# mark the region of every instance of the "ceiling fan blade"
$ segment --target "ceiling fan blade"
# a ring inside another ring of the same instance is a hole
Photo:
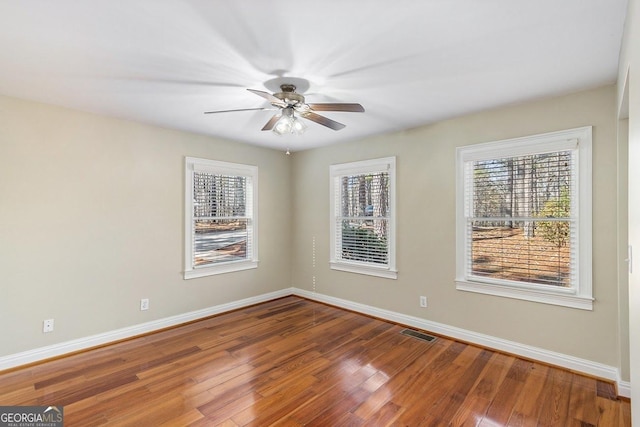
[[[245,109],[238,109],[226,110],[210,111],[204,112],[204,114],[208,114],[223,113],[231,112],[252,111],[268,111],[277,110],[274,108],[247,108]]]
[[[299,114],[303,117],[307,119],[337,131],[338,130],[342,129],[347,126],[343,124],[323,116],[317,114],[312,112],[307,112]]]
[[[263,131],[267,131],[272,130],[275,125],[280,118],[282,116],[279,114],[275,114],[264,126],[261,130]]]
[[[331,111],[354,112],[363,112],[365,111],[363,106],[357,103],[310,103],[306,104],[314,111]]]
[[[246,89],[249,91],[259,96],[264,98],[270,102],[271,103],[278,106],[285,107],[288,105],[285,102],[278,98],[267,92],[251,89]]]
[[[153,78],[140,76],[122,77],[114,77],[98,76],[96,77],[101,78],[125,82],[133,82],[137,83],[139,82],[149,84],[160,84],[183,85],[201,86],[210,87],[230,87],[228,88],[245,87],[241,84],[202,80],[174,79]]]

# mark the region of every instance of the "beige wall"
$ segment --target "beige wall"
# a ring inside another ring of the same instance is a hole
[[[404,132],[380,136],[360,141],[301,152],[294,155],[293,176],[294,227],[293,232],[293,285],[310,291],[315,275],[317,292],[458,327],[477,332],[614,366],[620,364],[620,346],[618,338],[617,234],[617,171],[617,122],[615,115],[616,88],[611,86],[565,96],[471,115]],[[593,266],[594,310],[588,311],[464,292],[455,290],[455,147],[578,127],[593,125]],[[329,164],[373,158],[397,156],[397,252],[398,280],[390,280],[330,270],[328,262],[329,250]],[[421,309],[418,303],[420,294],[429,297],[429,308]],[[316,268],[312,267],[312,239],[316,242]]]
[[[317,292],[618,367],[624,374],[627,357],[621,337],[616,226],[622,216],[617,211],[618,200],[616,90],[613,86],[481,113],[415,129],[288,155],[275,151],[0,96],[0,102],[0,242],[0,357],[238,300],[293,286],[313,290]],[[594,311],[588,311],[455,291],[455,147],[576,127],[594,125],[593,144]],[[260,265],[258,269],[186,281],[182,279],[184,170],[185,155],[259,165]],[[329,270],[329,164],[388,156],[397,156],[398,258],[398,281]],[[56,332],[43,335],[40,322],[47,317],[56,319]],[[151,311],[139,312],[139,298],[151,299]],[[418,295],[428,295],[429,309],[419,309]],[[630,139],[635,135],[630,120]],[[312,248],[315,239],[315,268]]]
[[[633,273],[629,275],[629,336],[631,384],[632,420],[634,425],[640,424],[640,193],[638,189],[640,185],[640,37],[640,0],[629,0],[618,77],[618,106],[628,111],[628,144],[629,174],[628,178],[629,192],[628,202],[629,208],[628,215],[629,243],[634,249]]]
[[[0,356],[11,354],[172,316],[282,289],[290,285],[290,189],[290,159],[281,152],[123,121],[0,96],[0,321]],[[259,169],[260,264],[258,269],[183,281],[184,156],[191,156],[257,165]],[[55,332],[42,334],[42,320],[55,318]],[[139,299],[150,298],[151,310],[144,312],[139,311]]]

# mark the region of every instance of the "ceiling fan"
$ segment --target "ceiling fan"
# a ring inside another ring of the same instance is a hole
[[[363,106],[357,103],[306,103],[304,96],[296,92],[296,85],[286,83],[279,86],[281,91],[273,94],[259,90],[251,89],[247,90],[269,101],[274,108],[253,108],[213,111],[204,112],[208,114],[229,112],[271,110],[280,109],[263,127],[262,131],[272,131],[280,135],[289,133],[300,134],[307,128],[297,117],[301,117],[337,131],[343,129],[345,125],[316,113],[318,111],[355,112],[365,112]]]

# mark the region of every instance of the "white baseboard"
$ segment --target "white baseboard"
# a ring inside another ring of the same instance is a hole
[[[165,328],[174,326],[263,302],[291,295],[293,290],[289,288],[207,308],[119,329],[86,337],[6,356],[0,358],[0,371],[87,349],[159,330]]]
[[[478,345],[546,363],[589,375],[616,382],[618,394],[624,397],[630,397],[630,383],[621,381],[619,377],[619,372],[617,368],[588,360],[490,336],[408,315],[378,308],[330,296],[293,287],[293,294],[310,299],[398,323]]]
[[[630,398],[631,396],[631,383],[628,381],[624,381],[619,379],[618,381],[617,379],[617,387],[618,395],[623,397]]]

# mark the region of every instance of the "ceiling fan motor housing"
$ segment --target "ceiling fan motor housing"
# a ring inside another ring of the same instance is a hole
[[[273,95],[277,98],[285,102],[289,106],[293,107],[305,103],[305,97],[295,92],[297,86],[290,84],[282,84],[280,87],[282,92],[276,93]],[[276,104],[272,103],[273,105],[277,106]]]

